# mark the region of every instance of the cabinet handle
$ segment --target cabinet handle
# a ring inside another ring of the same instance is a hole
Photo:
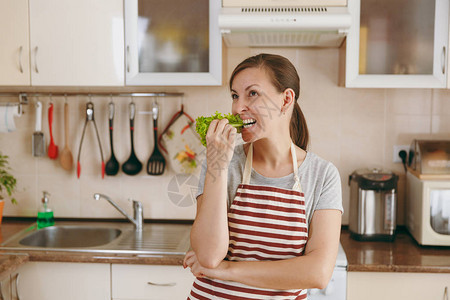
[[[23,73],[22,60],[22,58],[23,46],[20,46],[19,51],[19,67],[20,73]]]
[[[20,300],[18,285],[19,285],[19,274],[18,272],[15,278],[15,288],[16,292],[17,300]]]
[[[176,286],[176,283],[174,282],[165,283],[161,283],[147,282],[148,285],[157,286],[164,286],[169,287]]]
[[[444,46],[442,50],[441,60],[442,72],[444,75],[445,73],[446,68],[445,64],[446,52],[446,47]]]
[[[130,54],[129,56],[130,52],[130,48],[129,45],[127,45],[126,50],[127,54],[126,52],[127,66],[127,73],[131,72],[130,71],[130,61],[129,63],[130,57],[129,58]]]
[[[1,281],[0,284],[0,300],[6,300],[4,299],[3,290],[3,285]]]
[[[445,300],[449,300],[448,297],[448,287],[446,286],[444,290],[444,295],[443,299]]]
[[[36,45],[35,50],[35,72],[38,73],[39,73],[38,67],[37,60],[38,47]]]

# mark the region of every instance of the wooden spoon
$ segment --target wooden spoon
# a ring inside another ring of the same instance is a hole
[[[68,145],[68,140],[69,122],[68,118],[69,114],[68,109],[68,103],[66,102],[64,106],[64,119],[65,139],[65,145],[63,149],[60,154],[60,162],[63,168],[68,171],[72,170],[73,164],[73,158],[72,154]]]

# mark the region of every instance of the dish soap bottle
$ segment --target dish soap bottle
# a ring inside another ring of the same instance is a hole
[[[39,229],[54,225],[54,217],[52,209],[51,209],[48,204],[49,198],[47,197],[51,194],[45,191],[43,193],[42,204],[38,212],[37,221],[38,230]]]

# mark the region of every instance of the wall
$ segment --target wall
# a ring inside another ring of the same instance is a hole
[[[107,90],[128,92],[153,91],[185,92],[183,101],[187,112],[193,116],[206,115],[219,111],[228,112],[232,106],[227,86],[227,79],[234,66],[247,56],[264,51],[282,54],[290,59],[297,66],[301,80],[301,93],[299,102],[307,119],[311,136],[310,151],[334,163],[339,169],[342,181],[344,209],[343,223],[348,225],[348,210],[349,200],[348,177],[355,168],[376,167],[391,169],[400,175],[399,190],[398,223],[404,225],[404,172],[401,165],[392,163],[393,145],[409,145],[413,138],[450,138],[450,91],[433,89],[346,89],[338,86],[338,68],[339,56],[338,49],[226,49],[224,56],[224,87],[123,88]],[[60,167],[59,162],[44,158],[31,157],[31,136],[34,129],[34,107],[30,105],[23,116],[17,120],[18,131],[8,134],[0,133],[0,149],[11,157],[11,164],[18,181],[17,206],[7,203],[5,210],[6,216],[34,216],[37,212],[42,190],[51,192],[51,201],[57,217],[77,217],[116,218],[122,216],[105,201],[97,202],[92,199],[93,193],[100,192],[109,195],[122,206],[131,211],[127,198],[132,198],[143,201],[145,218],[169,218],[190,219],[195,216],[195,206],[181,207],[172,202],[168,196],[169,184],[177,175],[169,169],[163,176],[128,176],[120,173],[115,177],[106,177],[102,180],[100,174],[99,155],[92,128],[88,127],[81,157],[82,171],[81,178],[77,179],[75,171],[68,173]],[[118,159],[122,164],[129,156],[129,141],[127,107],[130,99],[114,99],[117,111],[115,123],[114,147]],[[150,115],[137,114],[135,129],[136,152],[142,162],[146,162],[153,148],[152,124]],[[85,117],[86,98],[71,99],[69,103],[71,112],[69,142],[75,159],[78,152],[78,146]],[[96,121],[99,129],[106,161],[110,155],[107,119],[108,98],[94,98]],[[180,106],[181,100],[176,98],[158,99],[161,109],[159,128],[163,128]],[[55,140],[61,151],[64,145],[63,122],[63,99],[54,97],[55,109]],[[138,110],[151,110],[152,99],[134,99]],[[180,193],[192,193],[192,185],[181,185]],[[48,142],[47,118],[43,118],[43,129]],[[56,89],[44,89],[28,88],[29,92],[37,90],[49,92]],[[48,107],[48,98],[43,98],[45,113]],[[7,87],[0,90],[17,91],[17,88]]]

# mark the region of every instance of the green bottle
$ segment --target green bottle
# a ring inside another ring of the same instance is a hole
[[[44,191],[43,193],[42,204],[38,212],[37,221],[37,222],[38,229],[54,225],[54,219],[53,210],[49,207],[48,203],[49,199],[48,196],[50,195],[48,192]]]

